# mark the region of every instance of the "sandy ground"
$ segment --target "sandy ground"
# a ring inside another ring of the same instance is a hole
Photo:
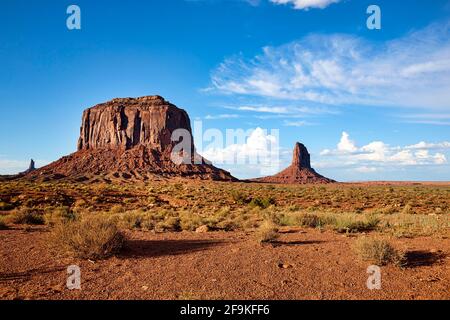
[[[439,238],[423,238],[394,240],[396,246],[409,251],[412,264],[406,268],[392,266],[382,267],[382,289],[370,291],[366,287],[368,263],[360,261],[351,249],[355,238],[330,232],[311,229],[285,229],[278,244],[261,246],[256,242],[252,233],[238,232],[215,232],[200,234],[189,232],[156,234],[149,232],[128,232],[126,247],[121,254],[104,261],[83,261],[55,255],[45,244],[47,231],[45,227],[37,227],[29,230],[18,227],[11,230],[0,231],[0,299],[215,299],[440,299],[450,299],[450,240]],[[66,289],[67,269],[68,265],[78,265],[81,269],[82,290],[71,290]]]

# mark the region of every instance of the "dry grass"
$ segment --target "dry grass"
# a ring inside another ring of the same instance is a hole
[[[279,220],[281,225],[288,226],[297,226],[313,228],[324,228],[328,227],[340,233],[352,233],[372,231],[376,229],[379,223],[379,218],[373,215],[366,215],[347,213],[338,214],[332,213],[308,213],[288,212],[280,215]]]
[[[278,228],[274,222],[267,220],[262,223],[258,229],[256,233],[256,236],[259,243],[268,243],[273,242],[279,238]]]
[[[124,237],[115,223],[110,220],[100,217],[92,217],[79,220],[62,222],[54,226],[49,237],[49,243],[62,253],[68,253],[78,258],[96,260],[106,258],[118,252],[122,248]]]
[[[61,207],[49,210],[46,214],[44,214],[45,223],[51,226],[63,222],[72,221],[76,219],[76,216],[72,210],[68,207]]]
[[[1,212],[12,217],[19,211],[29,206],[36,212],[45,212],[46,223],[55,224],[53,220],[66,219],[65,213],[55,213],[63,207],[77,215],[105,213],[116,219],[121,228],[147,230],[162,232],[167,231],[195,230],[197,226],[206,225],[214,230],[256,229],[264,220],[272,220],[281,225],[320,228],[326,228],[344,233],[369,232],[373,230],[400,237],[411,237],[424,235],[445,236],[450,231],[450,186],[417,185],[401,186],[352,185],[298,186],[274,185],[247,183],[216,183],[207,181],[183,183],[172,181],[125,184],[91,184],[58,182],[40,183],[14,181],[0,183],[1,206],[15,209]]]
[[[354,250],[362,260],[375,264],[379,266],[383,266],[389,264],[401,265],[404,261],[404,255],[395,249],[387,240],[374,238],[362,237],[355,241]]]
[[[32,208],[22,208],[13,213],[9,218],[10,219],[12,223],[16,224],[35,225],[41,225],[45,224],[45,220],[43,214],[39,212]]]

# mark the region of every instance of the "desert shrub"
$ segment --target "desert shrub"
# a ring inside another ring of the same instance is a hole
[[[199,215],[188,212],[184,212],[180,214],[180,228],[183,230],[191,231],[195,231],[199,226],[205,225],[205,220],[200,216]]]
[[[63,222],[57,224],[52,230],[50,234],[50,244],[63,253],[69,253],[78,258],[96,260],[106,258],[120,251],[123,245],[124,237],[114,222],[104,217],[92,217],[79,220]]]
[[[110,208],[110,212],[114,214],[122,213],[125,212],[124,206],[116,204],[118,205],[115,205]]]
[[[275,199],[272,197],[265,197],[261,198],[257,197],[258,198],[253,198],[249,204],[249,206],[254,207],[258,207],[264,209],[265,209],[276,203]]]
[[[84,199],[78,199],[80,200],[76,200],[71,208],[72,208],[72,211],[76,213],[81,212],[87,209],[89,205],[88,204]]]
[[[299,225],[305,227],[316,228],[324,226],[326,222],[324,218],[314,214],[304,214],[300,216],[299,217]]]
[[[44,215],[45,223],[49,225],[53,225],[60,222],[71,221],[76,219],[76,216],[72,210],[68,207],[57,207],[59,208],[54,208],[49,212]]]
[[[333,224],[335,221],[334,217],[330,215],[321,215],[310,213],[288,213],[290,214],[285,214],[280,217],[280,225],[289,226],[296,226],[312,228],[318,228],[323,227],[329,224]]]
[[[402,209],[401,213],[404,214],[415,214],[415,212],[412,206],[410,205],[412,204],[408,204]]]
[[[119,214],[113,215],[113,217],[117,219],[117,223],[120,228],[129,229],[145,229],[150,230],[154,229],[155,225],[156,225],[157,221],[164,219],[162,218],[156,217],[154,214],[140,210],[134,210]]]
[[[232,231],[239,228],[239,226],[235,220],[233,219],[226,219],[219,222],[214,226],[217,228],[226,231]]]
[[[1,201],[0,202],[0,211],[9,211],[13,209],[14,209],[14,205],[12,205],[12,204]]]
[[[16,224],[38,225],[43,225],[45,222],[44,216],[39,212],[33,209],[29,208],[22,208],[14,213],[11,217],[11,221]]]
[[[181,219],[178,217],[170,216],[165,219],[165,220],[158,223],[157,226],[158,228],[163,230],[164,231],[172,231],[174,232],[182,230],[181,229],[181,224],[180,226]]]
[[[256,235],[258,242],[263,243],[267,243],[274,242],[279,236],[278,231],[278,227],[271,221],[264,221],[259,227],[256,233]]]
[[[404,261],[404,255],[398,252],[387,240],[363,237],[358,239],[355,243],[354,248],[355,251],[362,260],[381,266],[386,265],[392,263],[392,264],[401,265]]]
[[[232,198],[237,204],[241,204],[242,205],[246,203],[247,203],[247,196],[243,192],[236,190],[232,190],[230,193]]]
[[[0,230],[7,230],[8,228],[7,224],[6,223],[3,218],[0,218]]]
[[[383,225],[383,231],[390,233],[397,237],[404,237],[427,236],[442,234],[448,234],[450,227],[450,215],[420,215],[400,214],[389,216],[384,218]]]
[[[378,218],[374,216],[370,216],[364,219],[359,218],[356,214],[342,214],[336,216],[333,225],[333,229],[338,232],[343,233],[350,233],[365,232],[374,230],[378,226],[379,222]]]

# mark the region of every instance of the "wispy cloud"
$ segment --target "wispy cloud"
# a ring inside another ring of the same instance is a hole
[[[205,116],[205,119],[208,120],[217,120],[232,119],[236,119],[240,117],[239,115],[235,114],[219,114],[217,115],[209,115]]]
[[[311,8],[318,8],[323,9],[327,7],[332,4],[340,2],[342,0],[270,0],[271,3],[284,5],[288,4],[292,5],[294,9],[303,10],[307,10]]]
[[[314,125],[314,124],[307,121],[302,120],[298,121],[295,121],[285,120],[283,123],[284,126],[289,127],[301,127]]]
[[[213,71],[211,77],[212,88],[215,92],[289,101],[299,101],[324,105],[362,105],[425,108],[433,110],[450,110],[450,21],[442,23],[434,24],[422,30],[414,32],[395,40],[383,43],[375,43],[349,35],[311,35],[297,41],[278,47],[265,47],[261,54],[249,59],[239,55],[227,59]]]
[[[323,107],[314,107],[294,106],[287,104],[283,106],[274,105],[266,104],[255,104],[253,105],[231,106],[227,106],[224,108],[238,111],[249,112],[257,115],[255,116],[262,119],[276,117],[281,118],[290,117],[288,118],[297,117],[305,117],[340,113],[337,111],[329,108]]]
[[[404,123],[423,124],[433,125],[450,126],[450,114],[436,113],[415,113],[417,114],[412,114],[400,115],[400,117]]]

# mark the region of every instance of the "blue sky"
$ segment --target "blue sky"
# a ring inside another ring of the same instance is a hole
[[[318,172],[341,181],[366,180],[450,180],[450,2],[446,0],[376,1],[354,0],[248,0],[226,0],[105,1],[2,0],[0,14],[0,136],[0,174],[12,173],[25,169],[31,157],[41,166],[75,151],[82,111],[86,108],[113,98],[158,94],[189,112],[192,121],[201,120],[204,128],[253,130],[259,128],[270,131],[255,130],[249,143],[229,143],[219,150],[205,150],[205,155],[217,163],[216,154],[226,154],[233,150],[251,153],[253,145],[271,140],[270,129],[279,129],[280,167],[287,165],[295,142],[300,141],[308,146]],[[69,31],[66,27],[66,9],[71,3],[81,7],[82,29]],[[371,4],[379,4],[382,14],[382,30],[368,30],[366,9]],[[261,175],[259,165],[220,165],[241,178]]]

